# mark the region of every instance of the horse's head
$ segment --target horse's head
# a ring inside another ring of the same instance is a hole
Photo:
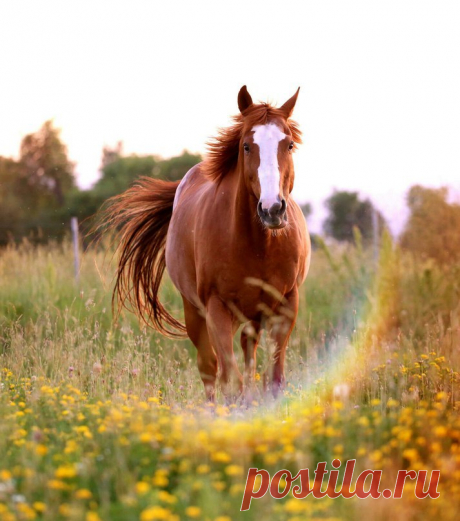
[[[241,135],[239,152],[248,189],[258,198],[257,212],[263,224],[269,229],[280,229],[287,225],[287,201],[294,184],[294,171],[292,155],[296,143],[300,141],[300,134],[295,125],[288,121],[293,111],[297,98],[299,90],[285,103],[279,108],[274,108],[264,104],[260,105],[253,104],[252,99],[244,85],[238,94],[238,103],[243,119],[243,131]]]

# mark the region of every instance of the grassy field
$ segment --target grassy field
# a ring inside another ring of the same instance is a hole
[[[126,312],[115,324],[112,318],[111,297],[113,267],[105,253],[90,251],[84,255],[79,284],[74,281],[72,253],[69,243],[36,248],[26,243],[0,251],[0,520],[179,520],[198,519],[217,521],[264,518],[268,520],[339,519],[457,519],[460,508],[460,397],[459,393],[460,319],[460,266],[441,267],[400,252],[386,236],[377,262],[362,248],[320,248],[313,254],[311,270],[302,292],[300,313],[287,355],[287,390],[277,402],[263,395],[260,380],[259,395],[249,408],[237,403],[226,407],[220,397],[215,405],[206,404],[196,365],[194,347],[187,341],[170,341],[143,327],[134,316]],[[315,469],[318,462],[357,459],[356,473],[365,469],[383,469],[382,486],[392,489],[399,469],[440,469],[439,499],[416,499],[412,482],[408,480],[402,499],[295,499],[290,495],[278,501],[268,495],[252,502],[249,512],[239,512],[248,468],[289,469],[295,475],[301,468]],[[164,300],[180,315],[180,298],[168,282],[163,287]],[[258,356],[258,375],[267,367],[271,343],[264,337]]]

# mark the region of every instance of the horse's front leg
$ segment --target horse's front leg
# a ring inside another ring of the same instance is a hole
[[[241,333],[241,345],[244,355],[245,364],[244,381],[244,389],[245,399],[249,402],[251,402],[253,398],[254,387],[255,383],[256,361],[256,354],[261,332],[261,324],[257,321],[252,321],[245,325]]]
[[[296,287],[293,291],[286,296],[286,302],[281,305],[278,311],[278,320],[271,326],[271,335],[275,345],[273,360],[272,385],[272,391],[275,397],[277,396],[280,391],[284,389],[285,385],[285,376],[284,371],[285,355],[289,338],[293,329],[297,317],[299,301],[298,291]]]
[[[234,319],[233,315],[219,298],[212,296],[208,302],[206,310],[207,314],[206,320],[209,337],[212,345],[217,356],[222,391],[227,401],[234,401],[241,394],[243,381],[242,376],[238,368],[233,349]]]

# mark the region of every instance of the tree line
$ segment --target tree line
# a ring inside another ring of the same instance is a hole
[[[202,160],[201,156],[184,151],[181,155],[167,159],[154,155],[125,155],[121,141],[114,148],[106,147],[102,150],[101,177],[90,190],[78,189],[75,177],[75,166],[69,159],[66,147],[52,121],[46,121],[37,132],[25,136],[21,143],[18,161],[0,156],[0,246],[26,237],[33,242],[43,242],[62,239],[68,233],[70,217],[77,216],[85,234],[94,225],[94,217],[107,199],[124,191],[141,176],[150,176],[167,180],[179,180],[193,166]],[[449,202],[447,188],[432,189],[416,185],[409,190],[407,197],[410,215],[399,241],[402,247],[422,257],[432,258],[444,263],[460,261],[460,205]],[[359,229],[364,242],[369,243],[386,228],[386,221],[369,199],[362,199],[357,192],[335,191],[325,202],[328,214],[323,226],[324,234],[337,240],[350,242],[354,241],[354,228]],[[312,211],[311,205],[307,203],[301,207],[307,219]]]
[[[178,180],[194,165],[202,160],[200,156],[185,151],[179,156],[167,159],[163,159],[155,155],[124,155],[121,141],[114,148],[106,147],[102,150],[101,177],[90,190],[79,189],[76,183],[75,166],[68,158],[67,148],[61,139],[59,130],[54,127],[52,121],[46,121],[38,131],[24,137],[21,143],[18,161],[8,158],[0,157],[0,246],[26,237],[33,242],[46,242],[50,240],[60,240],[68,233],[70,217],[78,217],[84,236],[93,227],[95,215],[102,205],[108,198],[125,190],[140,176],[152,176],[168,180]]]

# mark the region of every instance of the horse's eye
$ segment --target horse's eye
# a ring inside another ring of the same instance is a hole
[[[244,151],[248,153],[250,149],[248,144],[246,143],[243,144]]]
[[[291,151],[292,150],[294,146],[294,142],[292,140],[291,143],[290,142],[288,149]]]

